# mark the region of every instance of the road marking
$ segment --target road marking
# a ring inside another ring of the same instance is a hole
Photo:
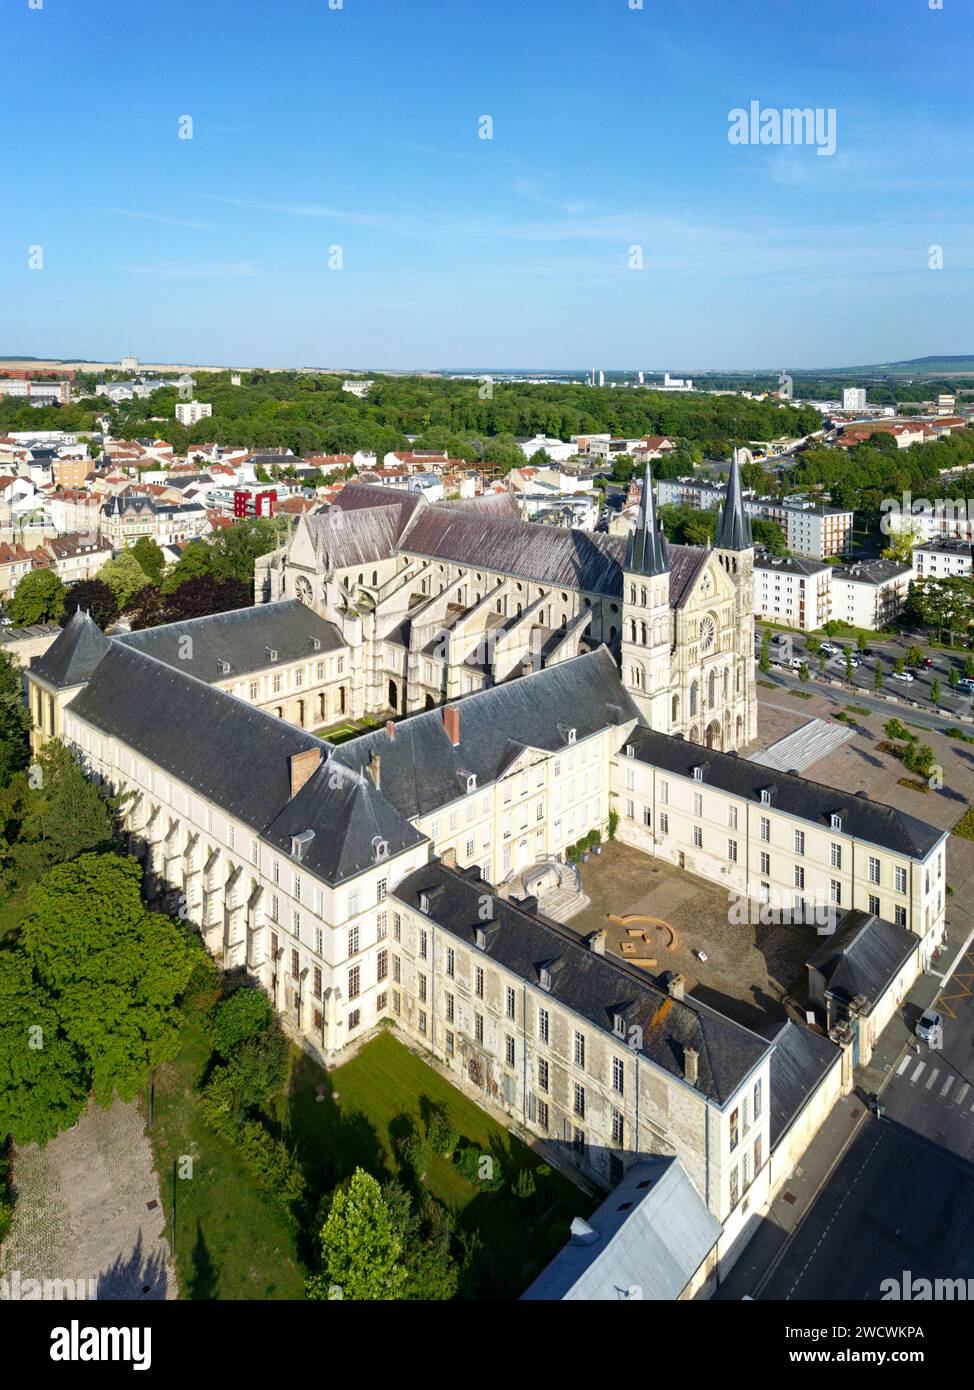
[[[940,1074],[940,1070],[938,1068],[934,1068],[929,1077],[925,1085],[925,1089],[930,1089]]]
[[[955,1094],[954,1099],[955,1103],[962,1104],[967,1093],[970,1088],[968,1083],[964,1083],[960,1090]]]
[[[909,1054],[905,1054],[897,1071],[897,1075],[902,1075],[909,1065],[911,1059]]]
[[[952,1075],[946,1081],[940,1092],[940,1097],[942,1098],[946,1096],[955,1079]]]
[[[911,1079],[911,1084],[915,1084],[926,1067],[924,1062],[920,1062],[917,1066],[915,1071]]]

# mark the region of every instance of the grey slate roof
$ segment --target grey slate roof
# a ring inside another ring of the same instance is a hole
[[[120,636],[117,641],[154,657],[168,665],[212,684],[270,666],[269,648],[277,652],[277,665],[306,658],[311,659],[331,651],[343,650],[345,645],[337,628],[297,600],[284,600],[147,629]],[[223,672],[221,661],[230,663],[231,671]]]
[[[410,554],[433,557],[453,563],[477,566],[536,582],[611,596],[621,596],[622,586],[619,546],[611,543],[615,538],[444,507],[431,506],[414,515],[400,540],[400,548]]]
[[[551,751],[567,747],[567,729],[575,728],[578,742],[600,729],[638,719],[638,710],[621,684],[615,663],[605,646],[593,651],[452,703],[460,718],[460,746],[454,747],[445,731],[442,708],[416,714],[395,724],[393,739],[384,730],[373,731],[338,745],[333,756],[336,761],[361,771],[375,752],[380,758],[381,790],[404,817],[422,816],[466,794],[466,780],[460,773],[475,773],[479,785],[495,781],[527,746]]]
[[[105,734],[119,738],[150,761],[259,832],[276,818],[290,799],[290,755],[315,747],[327,750],[320,740],[136,649],[113,640],[86,687],[70,702],[70,710]]]
[[[720,549],[738,551],[752,548],[753,543],[751,523],[743,503],[738,453],[735,447],[728,483],[726,496],[717,527],[714,545]]]
[[[821,975],[829,992],[846,1004],[860,994],[867,999],[871,1009],[919,944],[920,938],[911,932],[866,912],[851,910],[840,922],[835,932],[806,960],[807,967]]]
[[[677,1000],[621,959],[595,953],[572,931],[494,895],[492,928],[484,954],[535,988],[540,988],[540,966],[554,966],[550,997],[607,1034],[612,1034],[615,1015],[622,1015],[626,1029],[642,1028],[643,1045],[638,1054],[671,1076],[683,1080],[685,1049],[692,1047],[699,1053],[697,1093],[722,1107],[771,1049],[768,1041],[693,998]],[[435,860],[407,876],[395,889],[393,896],[418,911],[421,894],[433,892],[427,915],[466,946],[475,949],[484,893],[490,888],[473,868],[460,873]]]
[[[427,837],[413,827],[374,786],[369,778],[334,762],[322,765],[265,831],[263,837],[286,853],[290,852],[291,837],[312,828],[316,834],[304,852],[301,863],[312,872],[332,884],[338,884],[374,866],[378,863],[376,841],[385,841],[388,855],[393,855],[422,843]]]
[[[842,832],[882,848],[911,857],[924,857],[943,837],[943,831],[900,810],[786,772],[782,772],[639,725],[626,741],[633,747],[635,760],[693,779],[693,767],[703,767],[703,784],[747,798],[759,806],[761,789],[771,790],[771,808],[817,824],[829,826],[832,813],[842,815]]]
[[[774,1049],[771,1056],[769,1112],[771,1152],[775,1150],[814,1090],[840,1055],[840,1049],[828,1039],[787,1019],[773,1037]]]
[[[660,1156],[636,1164],[587,1222],[598,1238],[589,1244],[572,1237],[521,1297],[525,1300],[607,1301],[628,1297],[634,1287],[640,1290],[638,1297],[645,1301],[675,1301],[721,1237],[723,1229],[695,1189],[677,1158]]]
[[[622,599],[628,538],[521,521],[484,504],[484,498],[431,505],[416,494],[368,484],[347,484],[327,513],[307,520],[319,559],[337,568],[388,558],[397,551],[487,569],[544,584]],[[707,548],[673,545],[667,547],[670,576],[669,603],[676,608],[685,602],[708,557]]]
[[[662,575],[668,568],[667,547],[661,524],[657,518],[653,496],[650,464],[647,459],[637,525],[627,538],[626,571],[635,571],[648,576]]]
[[[31,667],[32,672],[53,687],[63,689],[84,683],[92,674],[112,644],[91,617],[79,609],[74,614],[56,639]]]

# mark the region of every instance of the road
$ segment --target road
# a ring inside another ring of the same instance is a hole
[[[942,710],[938,712],[921,708],[914,708],[908,702],[913,697],[891,690],[903,703],[896,705],[858,687],[853,690],[845,683],[841,689],[813,679],[806,683],[791,673],[773,668],[768,673],[759,675],[759,679],[771,681],[783,689],[797,689],[813,692],[826,698],[838,708],[846,708],[852,703],[890,718],[897,717],[939,733],[957,725],[957,715],[969,713],[969,706],[956,711]],[[796,713],[801,712],[796,705]]]
[[[919,1043],[899,1059],[882,1094],[886,1115],[866,1121],[810,1210],[761,1293],[761,1299],[879,1300],[882,1280],[910,1271],[915,1278],[974,1279],[974,948],[970,948],[934,1004],[944,1017],[942,1046],[936,1050]],[[907,1020],[912,1026],[920,1008],[907,1002]]]

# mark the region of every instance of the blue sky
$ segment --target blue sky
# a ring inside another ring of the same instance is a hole
[[[474,0],[311,0],[42,0],[6,1],[0,21],[7,121],[0,228],[0,353],[239,364],[359,367],[717,368],[838,366],[931,354],[974,353],[972,172],[974,19],[970,0],[824,0],[642,0]],[[835,108],[836,153],[823,157],[811,146],[729,144],[728,113],[755,100],[764,108]],[[43,270],[28,269],[30,246],[43,247]],[[929,269],[929,246],[942,246],[943,270]],[[181,116],[192,117],[192,140],[177,138]],[[477,138],[483,115],[493,118],[493,139]],[[629,269],[632,246],[641,248],[644,269]],[[342,267],[329,269],[329,248],[338,246]]]

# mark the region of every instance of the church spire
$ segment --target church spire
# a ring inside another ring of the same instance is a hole
[[[750,520],[744,508],[741,483],[738,451],[736,447],[733,452],[733,458],[724,505],[718,523],[714,548],[733,551],[739,551],[754,548]]]
[[[661,524],[657,518],[653,496],[650,464],[647,458],[638,522],[635,529],[628,537],[625,567],[627,571],[640,573],[648,576],[661,575],[669,570],[667,547]]]

